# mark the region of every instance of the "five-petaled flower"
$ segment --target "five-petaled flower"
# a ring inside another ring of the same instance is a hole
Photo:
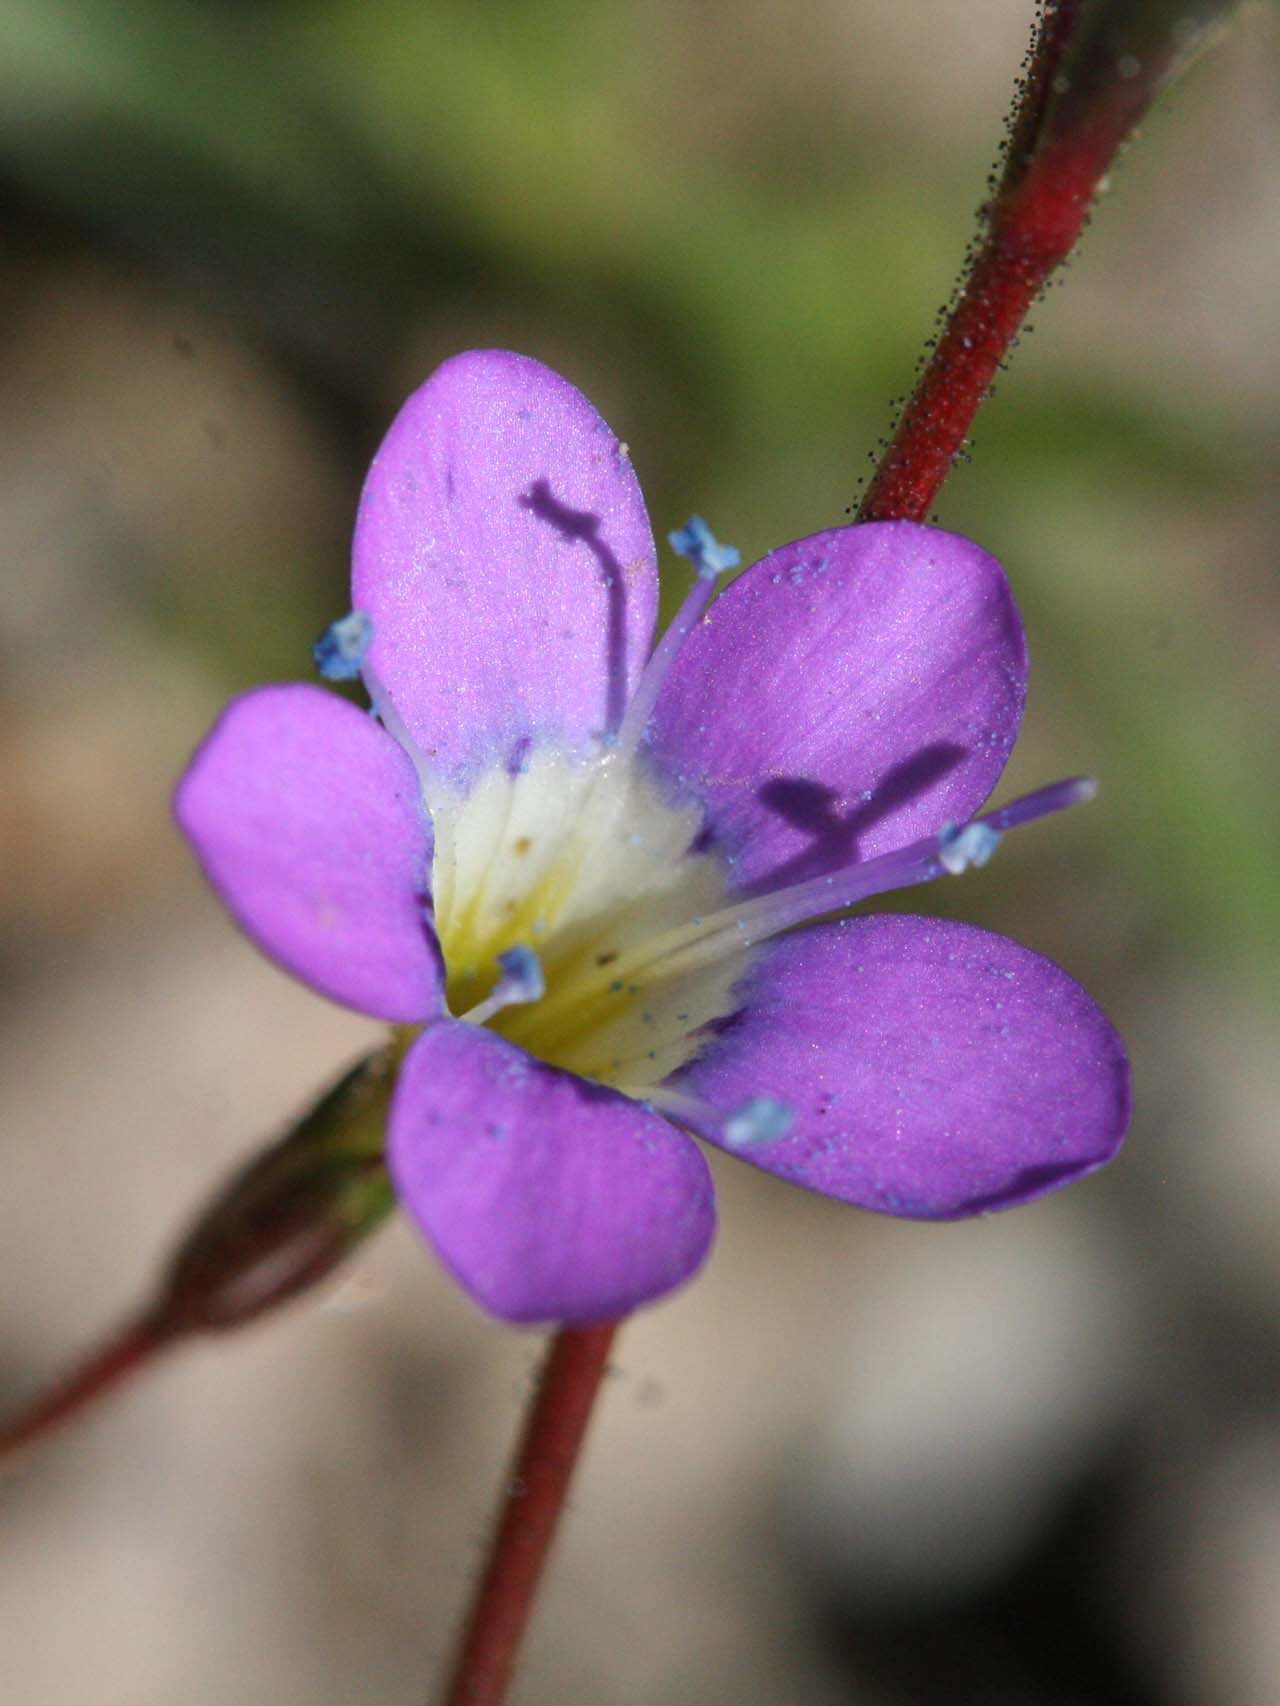
[[[376,716],[311,684],[266,687],[231,703],[178,787],[176,813],[213,884],[251,938],[287,968],[336,1001],[419,1032],[408,1049],[389,1118],[388,1162],[403,1203],[459,1282],[488,1310],[513,1322],[611,1319],[685,1281],[704,1260],[715,1228],[712,1177],[691,1132],[784,1179],[878,1212],[944,1220],[1020,1203],[1097,1168],[1115,1152],[1128,1120],[1128,1068],[1121,1040],[1084,991],[1057,966],[1006,939],[966,925],[902,916],[847,916],[866,897],[983,861],[1003,830],[1083,797],[1085,784],[1063,783],[974,819],[1005,765],[1024,704],[1025,637],[1001,566],[966,539],[906,522],[840,528],[781,546],[743,573],[708,610],[715,575],[735,558],[697,521],[671,538],[698,571],[687,601],[650,658],[658,589],[653,536],[626,449],[572,385],[526,357],[478,351],[448,361],[408,400],[371,466],[354,542],[353,614],[317,650],[327,674],[363,674]]]

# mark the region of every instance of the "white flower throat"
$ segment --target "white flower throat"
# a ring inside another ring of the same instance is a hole
[[[447,996],[451,1012],[465,1014],[485,1000],[496,983],[498,955],[526,945],[537,954],[546,988],[541,999],[502,1008],[487,1019],[493,1028],[552,1064],[609,1085],[646,1092],[690,1058],[701,1026],[732,1011],[731,990],[749,958],[745,946],[715,956],[711,964],[687,965],[669,954],[654,961],[645,950],[700,930],[703,920],[722,913],[729,899],[725,864],[716,854],[689,852],[703,826],[700,810],[667,801],[641,759],[618,743],[586,763],[543,748],[515,775],[503,766],[484,775],[464,798],[435,800],[433,814],[436,844],[433,883],[435,921],[447,969]]]

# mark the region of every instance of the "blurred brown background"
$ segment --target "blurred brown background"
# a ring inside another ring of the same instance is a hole
[[[401,397],[442,357],[471,343],[513,345],[565,370],[628,440],[660,536],[697,508],[746,556],[839,520],[957,269],[1030,23],[1026,0],[820,0],[804,8],[694,0],[434,0],[0,0],[0,341],[0,946],[0,1400],[15,1404],[138,1297],[177,1226],[234,1161],[279,1127],[373,1032],[277,974],[234,934],[167,820],[171,780],[230,690],[308,673],[311,636],[345,608],[346,544],[363,466]],[[915,899],[1010,932],[1062,961],[1104,1001],[1132,1043],[1139,1110],[1129,1150],[1112,1170],[1024,1212],[947,1228],[873,1220],[724,1164],[719,1249],[694,1288],[628,1326],[516,1694],[520,1706],[607,1702],[625,1706],[1247,1706],[1280,1700],[1280,1236],[1276,495],[1280,233],[1280,13],[1258,5],[1160,106],[1124,162],[1062,289],[1051,290],[939,513],[1004,558],[1025,611],[1035,674],[1011,788],[1086,768],[1103,779],[1100,803],[1021,840],[983,873]],[[0,1700],[7,1706],[303,1706],[418,1702],[447,1649],[538,1344],[481,1319],[398,1225],[321,1301],[185,1355],[0,1485]]]

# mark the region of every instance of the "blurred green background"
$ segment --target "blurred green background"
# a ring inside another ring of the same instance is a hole
[[[695,509],[751,557],[842,518],[956,276],[1031,22],[1025,0],[818,0],[799,9],[723,0],[431,0],[0,0],[0,340],[0,856],[3,1209],[0,1230],[0,1396],[15,1402],[136,1295],[183,1214],[371,1034],[260,963],[224,921],[167,821],[170,783],[228,691],[308,673],[310,638],[345,607],[346,545],[364,466],[402,396],[457,348],[501,344],[541,357],[583,387],[630,446],[659,538]],[[1110,1172],[1024,1213],[955,1229],[879,1223],[722,1165],[723,1235],[707,1276],[629,1330],[517,1698],[520,1703],[1280,1702],[1280,1073],[1277,1068],[1280,603],[1275,575],[1280,219],[1280,16],[1246,6],[1232,31],[1161,104],[1119,167],[1078,256],[1034,318],[937,516],[1004,559],[1030,630],[1033,691],[1009,789],[1086,769],[1103,781],[1098,804],[1028,835],[984,872],[911,899],[1012,933],[1063,962],[1105,1002],[1133,1046],[1138,1113],[1129,1151]],[[15,1704],[414,1701],[443,1655],[536,1346],[480,1320],[398,1228],[330,1300],[185,1359],[1,1486],[0,1697]]]

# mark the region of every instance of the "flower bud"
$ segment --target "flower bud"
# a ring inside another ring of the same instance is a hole
[[[0,1428],[0,1463],[69,1421],[190,1334],[234,1328],[295,1297],[326,1278],[387,1216],[395,1201],[383,1158],[386,1118],[399,1067],[412,1033],[403,1029],[396,1040],[346,1073],[285,1137],[241,1170],[201,1215],[173,1257],[152,1301],[83,1363]]]
[[[170,1262],[157,1311],[171,1332],[218,1331],[241,1325],[323,1281],[387,1216],[395,1202],[383,1158],[385,1121],[402,1049],[395,1043],[357,1065],[328,1090],[288,1135],[247,1165],[200,1216]]]
[[[1164,85],[1180,75],[1214,36],[1218,25],[1234,7],[1235,0],[1083,0],[1073,21],[1065,47],[1049,81],[1036,142],[1040,148],[1085,132],[1096,132],[1119,141],[1135,125]]]

